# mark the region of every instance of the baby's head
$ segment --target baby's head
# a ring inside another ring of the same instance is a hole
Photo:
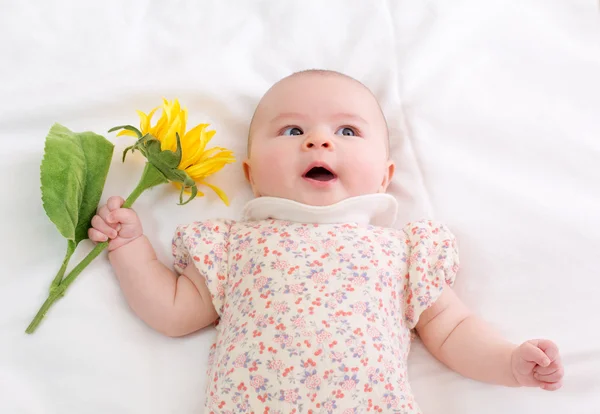
[[[244,163],[244,171],[256,197],[267,196],[291,199],[305,204],[318,206],[333,204],[350,197],[385,192],[394,173],[394,164],[389,158],[389,148],[387,124],[378,102],[368,88],[353,78],[333,71],[311,70],[293,74],[281,80],[268,90],[259,103],[251,123],[248,140],[248,158]]]

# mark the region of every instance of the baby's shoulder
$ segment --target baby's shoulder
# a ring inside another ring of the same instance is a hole
[[[175,236],[193,235],[196,236],[202,235],[221,234],[229,234],[236,221],[234,220],[222,218],[209,218],[211,219],[200,220],[182,224],[176,225]]]
[[[385,234],[396,238],[407,239],[412,239],[416,237],[439,237],[437,236],[447,237],[452,236],[452,233],[446,225],[440,222],[430,219],[421,219],[407,222],[402,225],[393,227],[384,227],[370,226],[365,230],[377,234]]]
[[[407,222],[404,226],[398,229],[408,237],[428,235],[453,236],[450,230],[447,225],[438,221],[430,219],[423,219],[419,220]]]

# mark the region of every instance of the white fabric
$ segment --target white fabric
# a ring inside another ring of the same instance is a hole
[[[148,329],[127,307],[105,255],[88,268],[51,311],[35,336],[22,333],[46,296],[48,286],[62,259],[66,244],[44,214],[39,193],[39,170],[45,134],[55,120],[76,131],[91,130],[104,134],[111,126],[136,122],[135,109],[148,110],[164,98],[178,97],[190,110],[190,123],[209,122],[218,131],[213,144],[233,148],[240,160],[244,157],[246,129],[257,100],[272,83],[293,71],[313,67],[341,70],[365,82],[379,98],[391,128],[392,154],[399,167],[390,191],[399,201],[398,223],[430,216],[448,225],[459,241],[462,267],[455,286],[459,297],[513,342],[543,336],[555,340],[562,351],[566,372],[564,389],[554,394],[532,389],[505,389],[464,379],[439,364],[416,343],[409,362],[412,387],[424,413],[597,413],[600,408],[600,332],[598,325],[600,222],[600,26],[596,0],[413,1],[209,1],[151,2],[147,0],[88,2],[59,0],[50,2],[4,2],[0,16],[0,174],[5,180],[0,213],[3,231],[0,282],[0,413],[200,413],[209,345],[215,332],[210,329],[183,339],[168,339]],[[239,161],[211,179],[232,197],[232,206],[226,209],[208,189],[205,197],[179,208],[176,188],[164,186],[141,196],[135,206],[160,259],[170,263],[170,241],[177,224],[211,217],[238,218],[250,196]],[[122,165],[119,152],[132,140],[106,135],[118,145],[102,201],[115,194],[126,196],[134,186],[143,166],[139,153]],[[91,245],[84,242],[72,262],[76,263]]]
[[[398,209],[398,204],[395,198],[388,194],[371,194],[362,196],[352,197],[328,206],[312,206],[300,203],[292,200],[273,197],[259,197],[248,202],[244,208],[242,218],[246,220],[276,219],[296,222],[321,223],[338,223],[351,222],[363,225],[371,224],[376,226],[391,227],[396,220]]]

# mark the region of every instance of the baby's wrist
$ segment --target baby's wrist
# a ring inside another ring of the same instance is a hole
[[[516,358],[518,358],[517,353],[518,346],[514,344],[510,352],[509,364],[510,380],[511,384],[508,384],[508,386],[515,387],[520,387],[523,385],[519,382],[515,368],[516,366]]]
[[[142,232],[140,234],[131,238],[123,239],[124,238],[119,238],[110,242],[109,241],[108,250],[109,254],[113,253],[122,248],[136,241],[145,236]]]

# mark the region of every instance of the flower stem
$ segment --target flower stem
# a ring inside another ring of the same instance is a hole
[[[62,265],[55,277],[50,287],[50,293],[61,283],[65,272],[71,257],[75,251],[76,245],[75,241],[71,240],[68,240],[67,249]]]
[[[103,242],[97,244],[91,252],[70,272],[66,278],[62,278],[72,252],[69,255],[69,249],[61,268],[54,281],[48,297],[42,305],[26,330],[26,333],[33,334],[52,305],[63,296],[68,288],[75,280],[82,271],[108,246],[108,242]],[[130,208],[137,199],[145,190],[168,181],[163,174],[148,162],[136,187],[128,197],[123,205],[123,208]],[[54,284],[59,278],[63,280],[56,285]]]
[[[130,208],[140,195],[146,190],[150,188],[163,183],[167,183],[168,181],[165,177],[154,165],[147,161],[142,176],[136,187],[132,192],[127,198],[124,203],[122,207],[125,208]]]
[[[39,310],[27,329],[25,333],[32,334],[40,323],[49,309],[54,303],[57,300],[61,298],[66,290],[84,268],[93,260],[108,246],[108,242],[103,242],[96,245],[92,251],[83,259],[55,289],[51,291],[48,297]]]

